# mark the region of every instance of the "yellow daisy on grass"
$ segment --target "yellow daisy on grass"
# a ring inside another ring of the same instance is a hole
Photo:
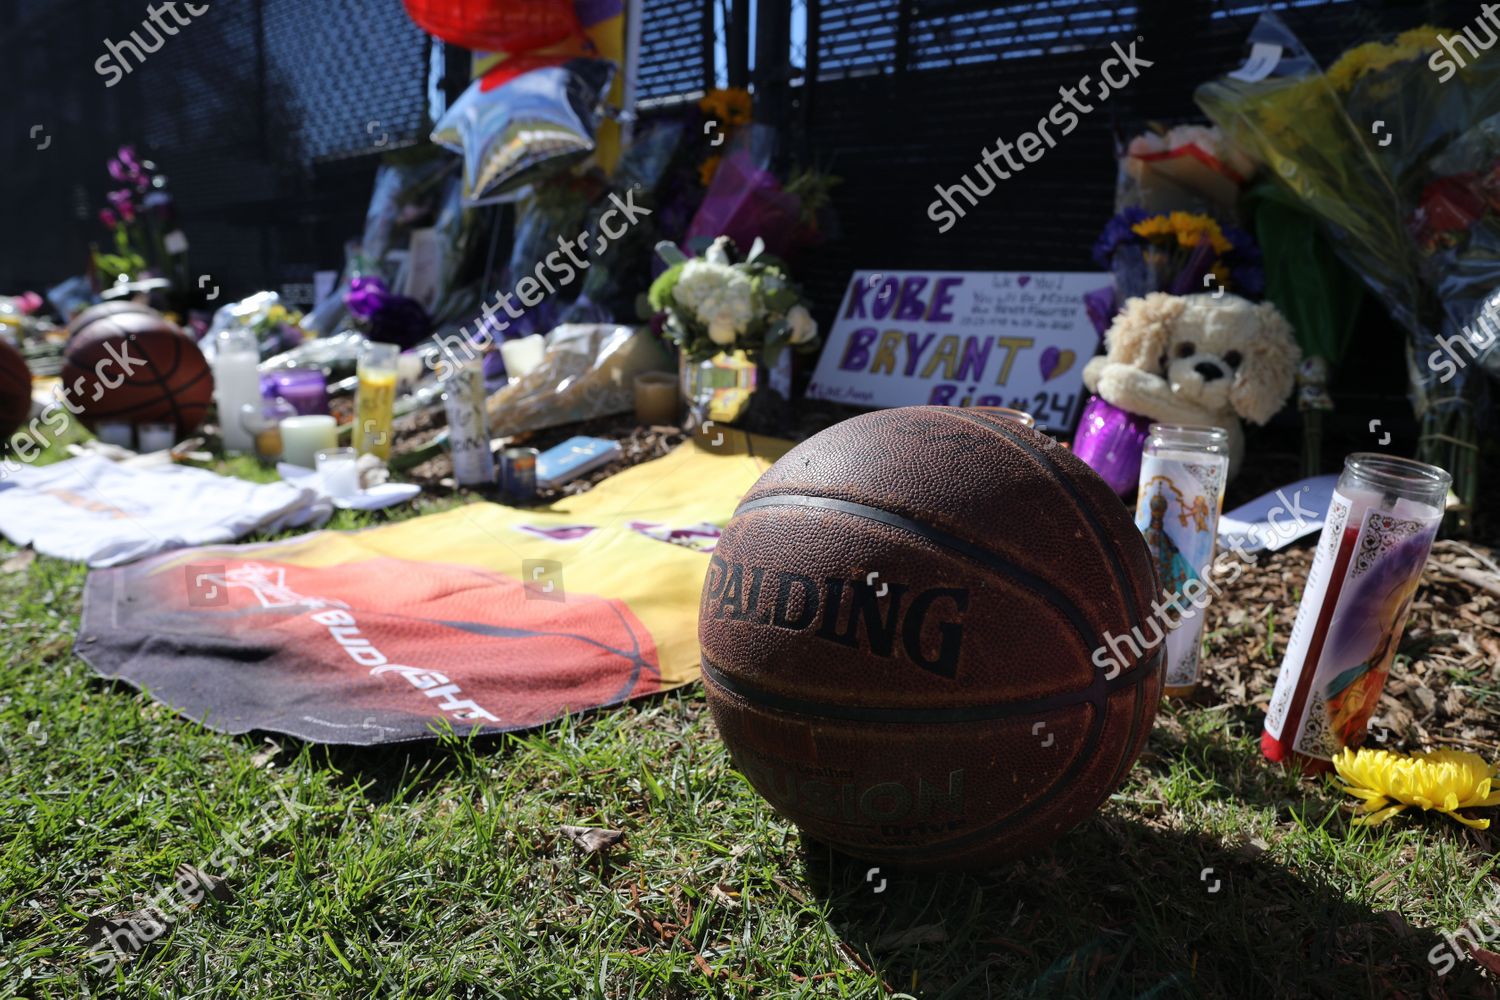
[[[1376,825],[1410,806],[1442,812],[1459,822],[1480,830],[1489,829],[1489,819],[1472,819],[1459,814],[1456,810],[1500,805],[1500,792],[1495,783],[1497,768],[1476,754],[1467,751],[1439,750],[1404,755],[1381,749],[1346,748],[1332,762],[1348,793],[1363,800],[1360,811],[1366,814],[1354,820],[1358,825]]]

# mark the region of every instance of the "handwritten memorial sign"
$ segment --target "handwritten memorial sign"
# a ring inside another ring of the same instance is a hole
[[[1086,398],[1081,379],[1082,367],[1098,348],[1099,336],[1085,313],[1084,294],[1111,284],[1111,275],[1101,273],[861,271],[854,274],[809,388],[810,397],[863,406],[888,407],[915,405],[1005,406],[1033,414],[1039,428],[1065,432],[1076,423]]]

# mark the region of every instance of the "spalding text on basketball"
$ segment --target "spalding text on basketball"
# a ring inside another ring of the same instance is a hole
[[[948,679],[955,677],[964,636],[963,614],[970,605],[969,589],[943,586],[914,593],[907,584],[879,582],[883,597],[867,579],[829,577],[821,581],[788,571],[728,562],[716,555],[711,562],[701,612],[718,619],[749,621],[779,629],[813,632],[817,638],[886,658],[904,658],[917,667]]]

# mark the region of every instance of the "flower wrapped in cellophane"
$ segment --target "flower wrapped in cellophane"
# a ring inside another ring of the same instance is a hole
[[[1420,458],[1452,470],[1459,495],[1472,504],[1477,477],[1475,413],[1486,388],[1470,366],[1439,369],[1433,360],[1441,354],[1439,340],[1455,334],[1494,285],[1486,285],[1485,240],[1466,239],[1479,219],[1465,179],[1451,176],[1473,170],[1466,134],[1500,111],[1500,64],[1482,58],[1444,75],[1434,65],[1445,31],[1427,26],[1410,30],[1387,42],[1369,42],[1350,49],[1324,72],[1276,14],[1263,14],[1252,31],[1249,41],[1278,55],[1198,88],[1196,101],[1233,142],[1264,163],[1278,184],[1320,223],[1340,253],[1410,334],[1407,359],[1413,407],[1422,423]]]
[[[1153,127],[1131,139],[1121,154],[1116,199],[1116,209],[1135,208],[1162,214],[1183,210],[1211,214],[1226,220],[1234,220],[1240,189],[1256,169],[1256,164],[1226,139],[1218,128],[1195,124],[1182,124],[1171,127]]]

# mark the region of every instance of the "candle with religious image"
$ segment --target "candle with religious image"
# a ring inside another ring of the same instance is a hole
[[[1429,551],[1441,521],[1451,476],[1441,468],[1410,460],[1372,453],[1350,455],[1335,489],[1268,710],[1261,745],[1267,759],[1293,764],[1310,773],[1330,770],[1332,758],[1344,748],[1361,744],[1387,679]]]
[[[1228,468],[1228,433],[1221,428],[1152,424],[1142,454],[1136,518],[1154,561],[1165,608],[1175,606],[1175,611],[1153,629],[1159,637],[1165,630],[1166,662],[1165,695],[1185,698],[1193,692],[1199,679],[1199,654],[1205,605],[1212,588],[1206,580],[1213,557]]]

